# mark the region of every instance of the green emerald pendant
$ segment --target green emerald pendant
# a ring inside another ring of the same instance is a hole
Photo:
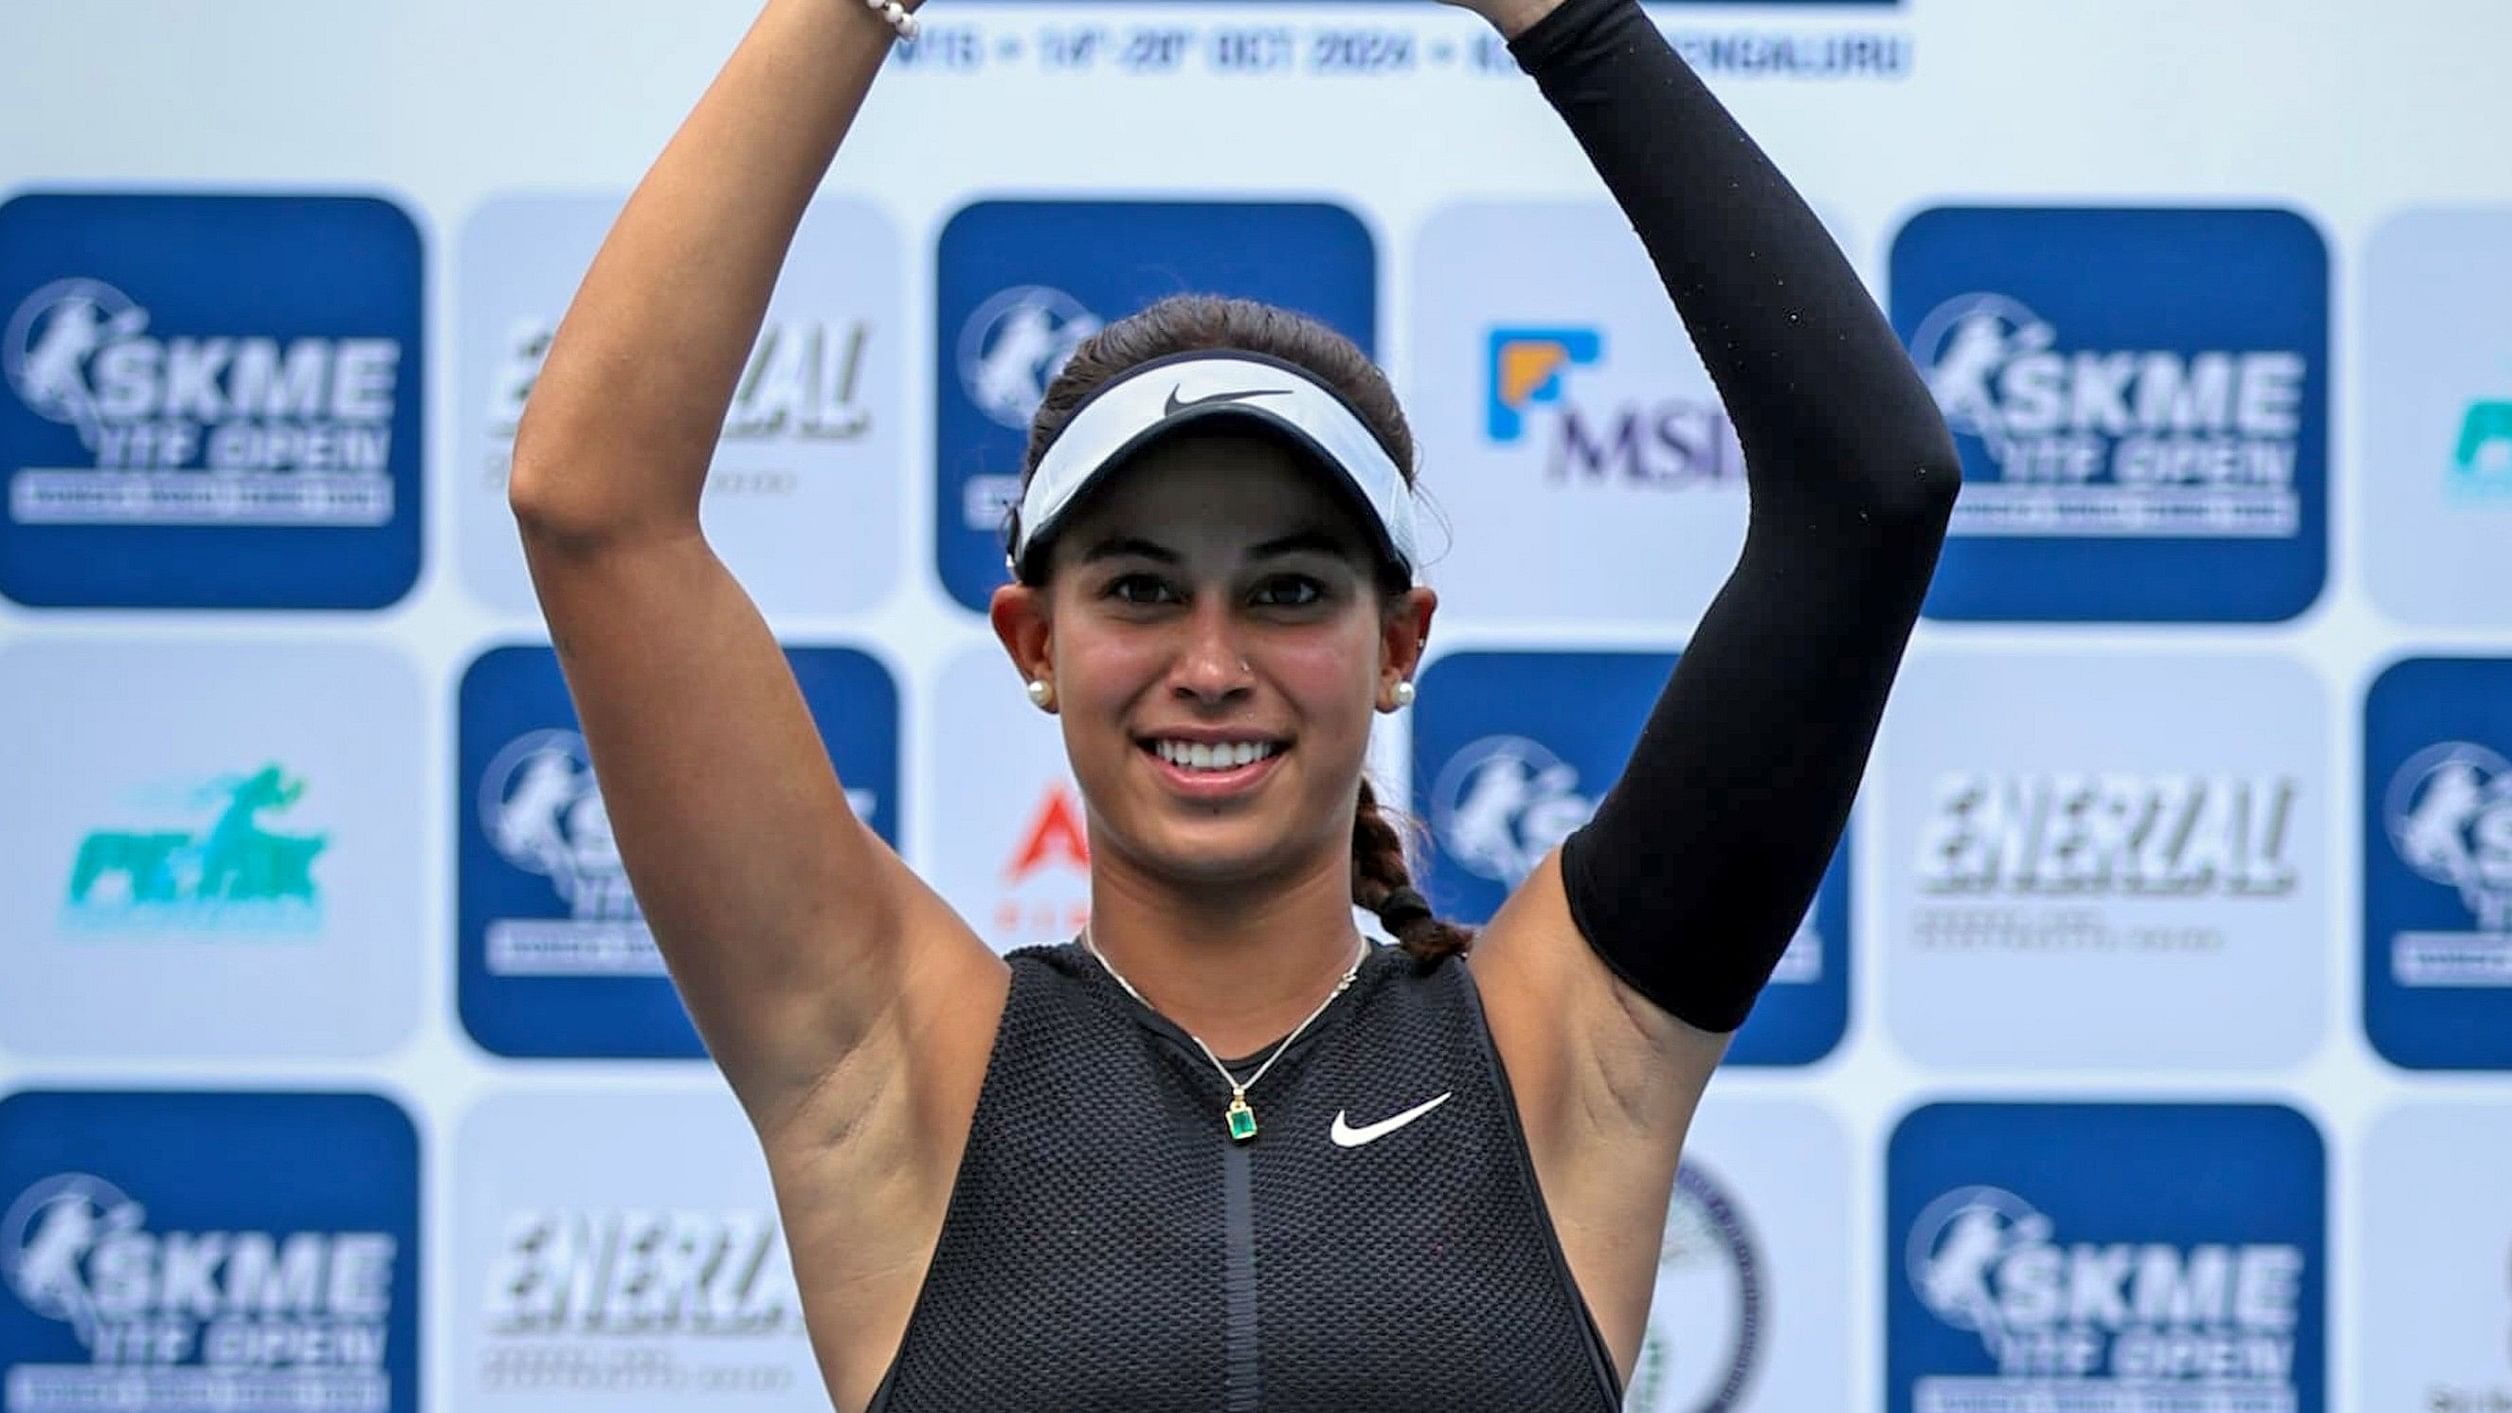
[[[1225,1119],[1229,1136],[1235,1141],[1244,1142],[1253,1138],[1257,1130],[1257,1123],[1251,1108],[1246,1104],[1243,1094],[1235,1094],[1225,1113]]]

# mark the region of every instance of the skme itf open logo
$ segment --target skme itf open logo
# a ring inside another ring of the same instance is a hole
[[[2392,665],[2370,687],[2365,711],[2364,977],[2367,1037],[2393,1063],[2420,1068],[2512,1068],[2512,659],[2412,659]]]
[[[1892,256],[1893,316],[1959,443],[1967,482],[1928,612],[1943,619],[2277,621],[2298,615],[2320,594],[2326,569],[2328,260],[2322,237],[2304,217],[2282,210],[1942,208],[1921,213],[1900,232]]]
[[[1940,1104],[1912,1112],[1893,1134],[1888,1159],[1889,1413],[2158,1413],[2321,1413],[2324,1403],[2325,1157],[2317,1129],[2299,1113],[2277,1106]]]
[[[11,1413],[112,1409],[136,1413],[192,1413],[207,1409],[324,1409],[339,1413],[413,1413],[420,1407],[418,1141],[407,1115],[385,1098],[352,1094],[24,1092],[0,1101],[0,1403]]]
[[[677,998],[618,850],[605,803],[554,653],[545,647],[494,648],[469,664],[459,688],[458,1005],[466,1030],[484,1049],[513,1057],[700,1058],[706,1053]],[[896,687],[878,661],[851,649],[790,648],[785,655],[815,721],[844,726],[822,737],[856,814],[885,839],[895,839],[899,821]]]
[[[1421,705],[1416,708],[1412,766],[1417,812],[1430,826],[1432,843],[1425,890],[1443,914],[1475,922],[1488,919],[1546,856],[1589,819],[1623,766],[1677,657],[1660,653],[1467,652],[1437,659],[1424,673]],[[1845,838],[1771,981],[1728,1053],[1731,1064],[1811,1064],[1831,1051],[1845,1032],[1848,998],[1847,842]]]
[[[423,388],[420,240],[406,213],[371,199],[198,196],[28,195],[0,207],[0,431],[0,592],[25,604],[75,607],[376,608],[398,600],[415,580],[419,558]]]

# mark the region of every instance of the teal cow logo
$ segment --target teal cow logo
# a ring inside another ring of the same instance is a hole
[[[73,925],[91,928],[170,927],[230,930],[306,930],[319,922],[321,900],[312,865],[328,844],[328,834],[284,834],[267,826],[266,817],[293,808],[307,789],[304,779],[289,777],[274,763],[249,776],[227,776],[179,792],[176,803],[187,812],[214,812],[204,829],[102,829],[85,836],[72,868],[65,908]]]

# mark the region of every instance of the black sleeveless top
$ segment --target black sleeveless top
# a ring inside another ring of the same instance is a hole
[[[1621,1406],[1618,1378],[1561,1255],[1474,986],[1460,958],[1421,965],[1393,947],[1373,947],[1355,980],[1247,1094],[1259,1132],[1240,1144],[1224,1128],[1229,1088],[1184,1032],[1133,1000],[1076,944],[1011,953],[1012,984],[934,1257],[895,1361],[871,1403],[872,1413],[1213,1413],[1407,1413],[1612,1413]]]

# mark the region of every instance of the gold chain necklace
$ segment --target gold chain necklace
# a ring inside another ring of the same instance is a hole
[[[1351,966],[1346,969],[1326,998],[1281,1041],[1258,1069],[1241,1083],[1199,1037],[1179,1026],[1233,1090],[1231,1100],[1224,1112],[1225,1129],[1231,1139],[1242,1143],[1252,1139],[1257,1131],[1257,1120],[1246,1098],[1246,1090],[1258,1082],[1304,1030],[1353,984],[1369,950],[1368,938],[1362,937]],[[1086,924],[1080,939],[1086,950],[1137,1003],[1156,1014],[1160,1014],[1096,947],[1090,929]]]

